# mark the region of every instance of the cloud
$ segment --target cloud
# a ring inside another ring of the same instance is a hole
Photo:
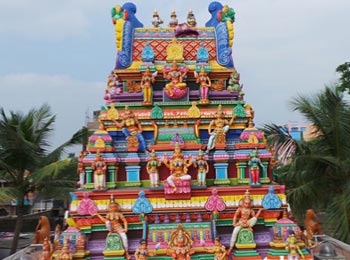
[[[74,79],[66,75],[45,75],[29,73],[23,74],[10,74],[0,76],[0,106],[6,110],[21,111],[25,113],[31,109],[40,107],[42,104],[47,103],[51,106],[53,114],[56,114],[56,124],[55,135],[52,141],[53,147],[57,146],[70,138],[72,134],[86,124],[86,116],[92,114],[93,110],[99,109],[100,105],[104,103],[102,96],[105,86],[105,82],[87,82]]]

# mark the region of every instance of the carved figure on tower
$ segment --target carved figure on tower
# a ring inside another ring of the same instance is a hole
[[[104,190],[106,187],[106,179],[105,181],[107,169],[107,165],[104,160],[104,159],[101,155],[99,150],[97,150],[94,161],[91,166],[94,172],[94,186],[96,190]]]
[[[111,236],[118,234],[120,237],[122,241],[125,252],[125,257],[130,260],[130,256],[128,252],[128,240],[126,234],[128,230],[128,223],[121,211],[120,205],[116,202],[115,201],[113,195],[111,195],[110,202],[109,207],[108,205],[109,211],[105,217],[104,217],[97,213],[91,215],[93,216],[97,216],[102,222],[106,224],[106,226],[109,231],[106,241]]]
[[[254,210],[251,207],[251,203],[250,194],[248,190],[247,190],[244,195],[243,199],[241,201],[240,205],[235,213],[234,217],[233,218],[233,224],[234,228],[232,234],[230,242],[230,247],[228,251],[228,255],[232,252],[233,248],[235,245],[238,235],[242,228],[247,229],[252,232],[253,230],[252,226],[253,227],[257,222],[257,220],[263,209],[261,209],[255,214]]]
[[[167,254],[173,258],[175,260],[189,260],[191,259],[191,255],[195,253],[195,251],[192,247],[193,245],[193,241],[190,236],[188,232],[184,229],[181,223],[179,223],[177,228],[171,235],[169,243],[169,247],[167,251]]]
[[[154,150],[154,148],[151,153],[150,157],[146,165],[146,168],[150,178],[151,187],[158,187],[159,185],[159,178],[158,167],[161,166],[162,162],[157,159],[157,156]]]
[[[208,141],[207,148],[207,152],[208,152],[214,148],[215,148],[217,144],[226,144],[226,134],[229,129],[230,126],[233,122],[236,117],[236,114],[233,114],[231,119],[229,121],[225,119],[224,118],[224,113],[222,109],[221,105],[219,105],[216,114],[215,112],[216,119],[212,120],[209,125],[208,132],[210,136]]]
[[[206,174],[207,174],[209,170],[209,166],[202,151],[203,150],[199,150],[198,156],[196,160],[194,165],[197,169],[197,175],[198,185],[201,186],[206,186]]]
[[[176,191],[177,187],[174,181],[180,180],[185,181],[191,180],[191,176],[188,173],[188,167],[192,166],[193,161],[191,156],[188,161],[185,159],[180,147],[178,143],[176,143],[175,146],[173,155],[171,159],[169,160],[166,154],[165,156],[164,163],[169,170],[170,170],[171,174],[167,179],[167,183]]]
[[[125,106],[125,109],[122,121],[120,123],[115,120],[114,121],[117,127],[122,129],[123,134],[126,136],[126,139],[128,147],[128,151],[132,151],[133,152],[138,151],[138,150],[142,152],[146,151],[146,144],[144,139],[142,135],[142,127],[134,113],[130,110],[128,106]]]
[[[165,85],[165,89],[164,92],[169,98],[174,99],[179,99],[185,96],[186,95],[188,90],[187,85],[184,81],[184,79],[187,73],[188,69],[186,66],[179,68],[175,60],[174,60],[170,69],[166,67],[163,68],[163,72],[164,78],[170,81],[170,82]]]
[[[258,155],[258,151],[256,150],[254,150],[250,153],[249,158],[248,165],[250,166],[251,184],[252,185],[258,185],[260,184],[259,179],[260,171],[260,167],[263,167],[263,165]]]
[[[208,75],[205,70],[204,66],[202,66],[200,71],[198,74],[195,70],[194,72],[194,76],[196,79],[196,83],[199,83],[200,87],[201,100],[200,103],[203,104],[208,104],[209,102],[208,97],[208,93],[209,89],[211,86],[211,81]]]
[[[154,83],[157,72],[153,73],[153,75],[148,66],[144,72],[141,80],[141,87],[143,91],[144,101],[143,100],[143,105],[152,105],[152,93],[153,95],[152,84]]]

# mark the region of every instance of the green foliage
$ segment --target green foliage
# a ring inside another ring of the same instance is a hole
[[[336,72],[340,74],[340,80],[339,78],[340,83],[338,87],[339,90],[343,92],[347,91],[350,95],[350,62],[345,62],[345,63],[340,65],[336,68]]]
[[[0,179],[7,181],[8,187],[0,189],[0,202],[7,202],[12,199],[18,199],[16,229],[12,251],[16,250],[18,236],[20,231],[23,213],[24,199],[29,192],[33,192],[39,196],[45,198],[60,194],[60,197],[67,195],[69,191],[75,188],[77,176],[76,171],[77,163],[76,159],[72,158],[63,159],[61,158],[66,148],[72,145],[82,143],[86,138],[88,129],[84,128],[75,133],[71,139],[52,151],[49,151],[50,146],[49,139],[56,118],[52,114],[48,105],[44,105],[37,109],[32,109],[26,114],[11,111],[7,115],[3,108],[0,109]]]
[[[326,224],[329,230],[334,230],[334,236],[346,242],[350,242],[350,214],[348,214],[350,205],[350,135],[350,109],[349,102],[344,98],[343,93],[335,87],[327,87],[317,95],[309,97],[305,96],[299,96],[293,99],[291,103],[295,111],[300,112],[314,127],[313,134],[315,138],[310,142],[292,140],[286,130],[275,125],[265,126],[268,142],[273,145],[280,163],[275,169],[279,182],[286,184],[288,201],[291,205],[293,213],[300,220],[304,219],[304,215],[307,209],[313,208],[317,211],[324,211],[326,215]]]

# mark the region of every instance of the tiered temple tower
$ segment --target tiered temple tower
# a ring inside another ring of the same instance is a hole
[[[65,242],[71,244],[75,259],[120,259],[129,258],[139,246],[141,239],[154,254],[153,258],[166,259],[214,259],[207,249],[214,246],[215,238],[219,236],[231,259],[276,259],[289,253],[284,249],[290,231],[298,232],[298,228],[283,213],[287,208],[284,187],[272,182],[273,155],[266,145],[264,133],[254,127],[254,111],[251,105],[245,101],[240,76],[234,65],[232,54],[235,14],[232,8],[214,1],[209,6],[208,22],[202,27],[197,27],[194,11],[190,10],[186,22],[178,21],[174,9],[167,27],[159,27],[163,22],[160,17],[165,15],[155,11],[152,22],[155,28],[144,28],[142,23],[136,18],[136,5],[129,3],[112,8],[112,19],[116,34],[117,57],[115,66],[108,78],[104,98],[106,103],[98,118],[100,127],[89,139],[87,151],[82,151],[79,161],[80,188],[74,193],[78,198],[71,203],[68,221],[70,227],[59,238],[57,256]],[[256,224],[239,224],[241,228],[234,243],[230,238],[233,231],[233,219],[253,218],[253,211],[256,215]]]

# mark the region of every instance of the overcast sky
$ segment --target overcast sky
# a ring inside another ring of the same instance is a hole
[[[110,9],[117,4],[121,5],[127,1],[93,0],[0,0],[0,106],[8,110],[18,110],[26,112],[31,108],[38,107],[45,102],[51,105],[53,113],[57,115],[56,129],[52,144],[56,146],[66,140],[78,129],[87,122],[85,117],[105,104],[103,99],[107,76],[114,66],[116,54],[114,29],[110,17]],[[258,126],[270,122],[284,124],[290,121],[301,121],[300,117],[289,108],[288,101],[298,94],[311,94],[321,90],[325,85],[335,81],[338,77],[334,70],[337,66],[349,60],[350,48],[350,0],[234,0],[220,3],[230,5],[236,11],[235,34],[233,49],[235,67],[241,74],[241,81],[244,85],[245,101],[251,103],[255,111],[255,121]],[[180,22],[185,22],[188,11],[192,9],[197,20],[197,26],[203,26],[210,16],[207,10],[210,0],[178,0],[174,1],[158,0],[139,0],[134,2],[137,6],[137,16],[145,27],[151,27],[152,12],[157,9],[162,19],[168,24],[171,10],[175,8]]]

